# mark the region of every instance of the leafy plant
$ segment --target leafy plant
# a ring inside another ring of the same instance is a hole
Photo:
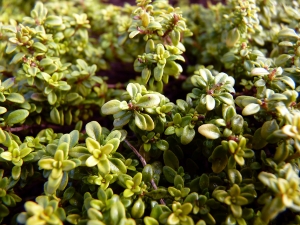
[[[152,225],[275,224],[300,224],[299,168],[300,164],[300,106],[299,102],[300,40],[299,32],[300,10],[298,1],[250,0],[239,1],[231,0],[205,6],[182,0],[175,2],[164,0],[137,0],[135,5],[124,3],[120,6],[97,0],[81,1],[35,1],[3,0],[0,5],[0,224],[25,224],[132,225],[139,224]]]

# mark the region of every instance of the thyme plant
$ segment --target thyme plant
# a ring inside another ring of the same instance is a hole
[[[2,0],[0,7],[0,224],[48,225],[71,224],[86,225],[144,225],[282,224],[300,224],[300,110],[299,96],[300,86],[300,37],[299,33],[300,1],[280,0],[230,0],[213,5],[190,4],[183,0],[172,6],[167,0],[137,0],[135,5],[116,6],[100,0],[49,1],[43,0],[38,1]]]

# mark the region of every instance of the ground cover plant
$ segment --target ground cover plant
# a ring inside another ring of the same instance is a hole
[[[53,225],[65,224],[96,225],[154,225],[167,224],[171,225],[256,224],[300,224],[300,191],[299,187],[300,143],[300,114],[299,110],[300,72],[300,1],[282,0],[230,0],[216,4],[191,4],[186,0],[169,2],[165,0],[136,0],[136,4],[114,5],[101,0],[43,1],[2,0],[0,4],[0,224]]]

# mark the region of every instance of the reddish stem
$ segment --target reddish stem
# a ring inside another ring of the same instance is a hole
[[[135,154],[139,159],[141,162],[144,168],[147,164],[147,163],[143,156],[138,152],[136,148],[133,148],[135,147],[128,142],[130,141],[124,140],[125,142],[129,147]],[[157,186],[153,178],[151,180],[151,184],[154,190],[157,190]],[[164,199],[160,199],[160,203],[164,205],[166,205]]]

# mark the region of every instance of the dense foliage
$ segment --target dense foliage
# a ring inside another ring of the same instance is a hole
[[[222,4],[203,6],[199,4],[189,5],[187,0],[178,1],[178,6],[171,6],[167,0],[136,0],[136,5],[114,6],[99,0],[43,1],[2,0],[0,4],[0,210],[0,223],[34,225],[43,224],[132,225],[139,224],[152,225],[167,224],[171,225],[240,224],[300,224],[300,182],[299,177],[300,155],[300,107],[298,94],[300,90],[300,1],[282,0],[229,0]]]

